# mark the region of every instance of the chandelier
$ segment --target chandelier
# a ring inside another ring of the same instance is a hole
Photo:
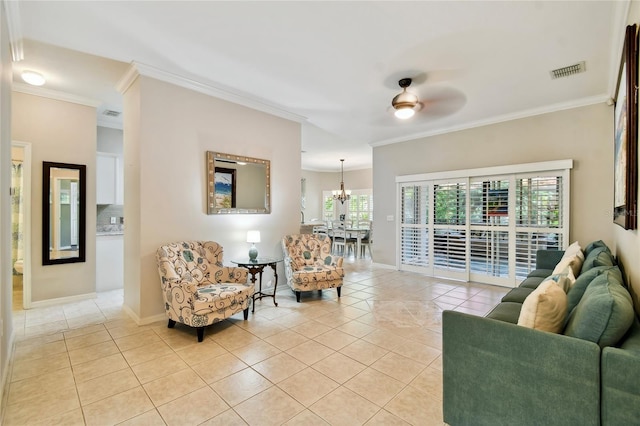
[[[341,177],[340,190],[336,190],[332,191],[334,200],[337,200],[344,204],[344,202],[350,199],[350,197],[351,191],[346,191],[344,188],[344,176],[343,178],[344,173],[343,169],[344,159],[340,159],[341,163]]]

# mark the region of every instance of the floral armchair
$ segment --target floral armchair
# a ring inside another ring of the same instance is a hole
[[[223,248],[218,243],[209,241],[184,241],[164,245],[157,250],[156,257],[169,328],[173,328],[177,322],[196,328],[198,341],[203,340],[205,326],[221,321],[239,312],[244,310],[244,320],[248,318],[249,305],[254,293],[254,286],[247,283],[248,270],[244,268],[222,266]]]
[[[336,288],[339,298],[344,275],[343,257],[331,255],[331,240],[327,235],[319,234],[296,234],[285,236],[282,241],[282,245],[284,253],[284,260],[285,272],[288,284],[295,293],[297,302],[300,302],[301,292],[331,288]]]

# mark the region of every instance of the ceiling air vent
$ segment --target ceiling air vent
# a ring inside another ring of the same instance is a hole
[[[578,63],[568,66],[550,71],[551,79],[555,79],[563,77],[566,77],[586,71],[585,61],[583,61]]]
[[[103,115],[111,117],[118,117],[121,113],[122,112],[108,109],[103,111]]]

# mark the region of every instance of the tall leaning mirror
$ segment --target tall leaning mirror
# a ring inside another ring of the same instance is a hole
[[[86,166],[82,165],[51,162],[43,162],[42,235],[42,264],[46,265],[81,262],[85,262],[86,242]]]
[[[207,151],[207,214],[223,214],[227,213],[242,214],[265,214],[270,213],[270,161],[268,160]]]

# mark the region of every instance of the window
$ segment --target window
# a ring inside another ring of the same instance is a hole
[[[345,214],[345,218],[354,222],[365,221],[369,221],[373,220],[373,199],[372,190],[353,190],[349,200],[344,202],[344,206],[338,201],[334,200],[331,191],[323,191],[323,220],[328,221],[339,219],[339,214]]]

